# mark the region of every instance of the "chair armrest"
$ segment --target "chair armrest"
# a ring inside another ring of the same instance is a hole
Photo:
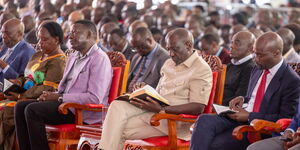
[[[240,126],[239,126],[235,128],[234,129],[232,133],[232,135],[235,139],[240,140],[242,140],[244,135],[242,135],[246,132],[253,132],[257,131],[253,128],[253,126],[246,125],[242,125]]]
[[[198,117],[198,115],[190,115],[184,114],[180,114],[180,116],[184,117],[182,118],[191,119],[197,119]]]
[[[252,127],[253,125],[253,128],[257,131],[265,130],[278,132],[282,131],[281,125],[277,123],[269,121],[258,119],[254,119],[251,123],[250,123]]]
[[[102,111],[102,106],[104,105],[98,104],[100,105],[96,104],[86,104],[84,105],[76,103],[63,103],[59,106],[58,111],[62,114],[66,114],[68,113],[68,109],[71,108],[73,108],[77,110],[85,110],[89,111],[100,112]]]
[[[180,115],[169,114],[163,113],[156,113],[158,114],[154,114],[151,118],[150,123],[152,126],[159,126],[160,124],[160,122],[159,121],[163,119],[165,119],[177,121],[188,122],[193,123],[197,120],[196,119],[192,119],[186,118]]]

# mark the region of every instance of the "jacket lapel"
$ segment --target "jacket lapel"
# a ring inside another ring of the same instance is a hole
[[[155,54],[152,59],[148,67],[147,68],[147,69],[142,79],[142,81],[147,77],[153,68],[155,64],[155,59],[156,61],[159,56],[160,52],[160,47],[158,47],[156,52],[155,53]]]
[[[267,108],[266,106],[268,105],[273,95],[279,88],[281,84],[281,79],[285,69],[286,69],[287,65],[284,61],[283,63],[275,75],[272,79],[265,93],[264,98],[262,102],[260,109],[260,112],[263,112],[267,110],[265,109],[261,109],[261,108]]]
[[[88,58],[87,58],[83,60],[82,61],[79,65],[77,70],[75,70],[73,76],[76,78],[72,78],[71,82],[70,85],[71,83],[70,87],[72,87],[75,82],[78,78],[79,74],[81,73],[83,69],[89,61],[90,59],[89,55]],[[74,63],[76,62],[72,62]],[[77,64],[73,64],[75,65]]]
[[[136,62],[132,68],[132,69],[129,74],[130,77],[140,62],[142,58],[142,56],[140,54],[139,57],[136,61]]]
[[[22,49],[21,50],[22,46],[26,43],[24,42],[26,41],[22,40],[20,42],[15,48],[7,60],[7,63],[11,62],[15,57],[19,52],[20,54],[20,52]]]
[[[248,86],[247,97],[248,101],[250,100],[251,96],[256,85],[263,71],[259,69],[255,69],[257,70],[254,70]]]

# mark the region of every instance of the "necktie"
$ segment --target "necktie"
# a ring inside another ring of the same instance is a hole
[[[262,102],[264,96],[266,85],[267,75],[270,73],[269,70],[265,70],[262,76],[261,81],[258,88],[255,99],[254,103],[253,112],[259,112],[260,108],[260,106]]]
[[[139,67],[137,72],[131,81],[128,87],[128,89],[131,93],[133,89],[133,85],[134,86],[141,75],[141,73],[145,65],[146,61],[146,57],[144,56],[143,56]]]

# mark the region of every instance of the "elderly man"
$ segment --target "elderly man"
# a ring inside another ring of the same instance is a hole
[[[19,75],[23,74],[26,66],[28,62],[31,57],[35,52],[35,51],[32,46],[23,40],[24,32],[24,26],[22,22],[18,19],[11,19],[4,23],[4,24],[1,29],[2,37],[4,45],[5,43],[6,48],[1,51],[0,52],[0,82],[2,83],[4,82],[4,78],[9,79],[14,79],[18,77]],[[2,91],[2,86],[1,89]]]
[[[52,92],[45,92],[40,96],[38,100],[30,100],[18,102],[15,108],[15,119],[18,142],[20,150],[45,150],[49,149],[45,128],[45,124],[63,124],[74,123],[75,119],[73,110],[66,115],[58,113],[58,109],[59,105],[65,102],[70,102],[82,104],[107,104],[112,75],[112,70],[109,58],[105,53],[100,50],[96,44],[97,36],[97,30],[95,24],[89,21],[77,21],[71,28],[70,40],[73,48],[77,51],[69,56],[63,77],[58,88],[58,93]],[[97,112],[83,112],[83,119],[85,123],[92,124],[100,122],[101,118],[101,113]]]
[[[156,87],[161,76],[160,72],[162,67],[164,63],[169,57],[166,50],[159,45],[154,39],[149,29],[145,28],[139,28],[134,31],[132,36],[131,45],[136,49],[137,53],[132,59],[130,69],[128,80],[128,91],[130,92],[132,91],[135,84],[143,82],[153,87],[154,88]]]
[[[232,58],[230,63],[227,67],[226,77],[225,82],[224,93],[222,103],[224,105],[229,105],[229,101],[234,98],[238,96],[245,96],[246,94],[249,81],[251,72],[255,64],[254,63],[252,59],[254,55],[250,54],[253,52],[254,43],[256,38],[255,37],[251,32],[246,31],[242,31],[237,33],[237,34],[233,36],[231,46],[231,52],[230,57]]]
[[[162,76],[156,90],[165,98],[169,100],[170,106],[163,107],[153,100],[148,97],[146,101],[140,99],[134,98],[130,102],[117,100],[112,103],[109,108],[108,113],[104,122],[102,135],[99,147],[105,150],[121,150],[123,147],[123,142],[127,139],[141,139],[156,136],[161,136],[168,135],[167,121],[161,121],[160,126],[156,127],[151,126],[149,122],[151,116],[155,113],[186,114],[198,115],[203,112],[205,105],[207,105],[212,84],[212,73],[208,65],[197,53],[193,51],[193,37],[191,33],[185,29],[179,28],[170,32],[167,41],[167,47],[170,53],[171,59],[167,60],[161,70]],[[184,139],[189,139],[190,137],[189,129],[190,123],[181,123],[177,125],[178,137]]]
[[[297,74],[293,71],[283,59],[282,56],[283,42],[279,35],[273,32],[268,32],[259,37],[256,41],[254,47],[254,51],[256,55],[255,61],[257,65],[252,71],[248,87],[247,93],[245,97],[237,97],[230,101],[229,105],[231,109],[235,110],[237,112],[223,116],[211,115],[201,115],[197,121],[192,136],[190,150],[238,150],[245,149],[249,144],[246,136],[241,142],[232,138],[232,132],[234,128],[240,125],[249,124],[254,119],[262,119],[270,121],[276,121],[281,118],[291,118],[296,112],[298,101],[300,97],[300,79]],[[248,102],[248,106],[244,109],[242,105]]]
[[[287,63],[300,63],[300,57],[298,53],[297,53],[293,47],[294,42],[295,38],[295,36],[293,32],[290,29],[286,28],[280,28],[277,32],[281,37],[284,43],[283,49],[282,53],[284,58]]]
[[[123,53],[127,60],[131,60],[132,58],[136,53],[133,49],[132,47],[127,40],[125,36],[125,33],[120,29],[116,29],[112,31],[111,31],[109,35],[108,36],[108,43],[111,48],[113,51],[117,51]]]

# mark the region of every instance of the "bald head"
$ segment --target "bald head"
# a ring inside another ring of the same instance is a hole
[[[73,24],[77,21],[85,19],[84,18],[84,14],[80,11],[74,11],[69,15],[68,20],[71,24]]]
[[[182,28],[178,28],[169,32],[167,36],[166,37],[166,47],[169,52],[170,56],[177,66],[178,65],[180,64],[189,58],[193,53],[193,37],[192,33],[187,30],[187,29]]]
[[[280,62],[282,59],[283,42],[281,38],[277,33],[273,32],[267,32],[262,35],[256,40],[254,48],[254,51],[256,55],[256,59],[255,59],[257,66],[263,69],[269,69],[271,68]]]
[[[264,32],[261,30],[256,28],[253,28],[249,29],[250,32],[255,35],[256,39],[257,38],[263,34]]]
[[[253,50],[253,48],[255,41],[256,38],[255,37],[251,32],[245,31],[240,31],[233,36],[231,46],[231,52],[230,56],[235,60],[239,60],[251,54]]]
[[[283,55],[287,53],[292,47],[295,39],[295,35],[294,34],[290,29],[286,28],[280,28],[277,32],[278,35],[282,38],[284,46],[283,47],[283,52],[282,50]]]
[[[5,45],[10,48],[12,47],[21,40],[23,39],[24,31],[24,26],[22,22],[18,19],[11,19],[4,23],[4,24],[1,29],[2,35],[3,40]]]
[[[148,28],[148,26],[144,21],[136,20],[135,21],[131,23],[128,30],[130,34],[131,33],[132,34],[135,30],[142,27],[147,28]]]

